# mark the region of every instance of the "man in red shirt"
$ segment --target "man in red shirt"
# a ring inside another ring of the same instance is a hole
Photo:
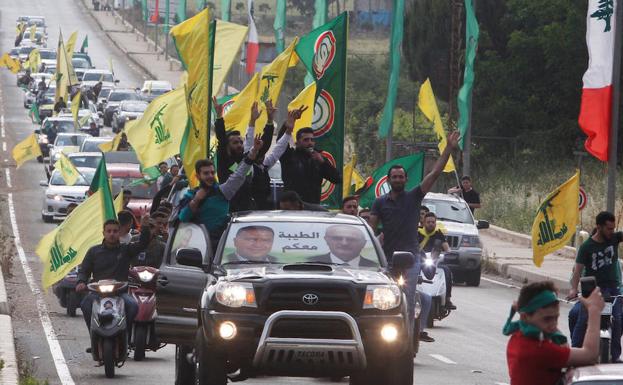
[[[571,366],[584,366],[596,363],[599,350],[599,338],[600,316],[604,303],[600,290],[596,288],[588,298],[579,298],[580,302],[586,307],[588,314],[588,324],[582,349],[569,347],[566,337],[558,330],[558,320],[560,312],[555,285],[550,281],[531,283],[523,287],[520,292],[518,300],[514,303],[508,320],[504,328],[504,334],[511,336],[507,348],[507,360],[511,385],[554,385],[562,378],[561,369]],[[520,313],[520,321],[512,321],[515,312]]]

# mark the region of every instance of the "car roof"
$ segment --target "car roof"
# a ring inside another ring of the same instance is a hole
[[[172,87],[171,83],[169,81],[159,80],[145,80],[143,86],[144,89],[149,87],[154,88],[160,88],[165,89],[163,88],[171,89]]]
[[[78,136],[91,137],[91,135],[83,133],[59,133],[58,132],[57,137],[64,136]]]
[[[430,192],[425,195],[424,200],[437,200],[455,202],[459,201],[460,202],[465,202],[464,199],[457,195],[452,194],[436,193],[435,193]]]
[[[88,73],[109,74],[113,75],[111,74],[113,73],[109,70],[103,69],[87,69],[86,71],[85,69],[85,74]]]
[[[136,90],[131,88],[114,88],[113,87],[112,92],[117,93],[136,93]]]
[[[137,157],[135,152],[129,151],[112,151],[104,153],[104,156],[107,164],[123,163],[132,164],[140,164]]]
[[[337,212],[307,211],[303,210],[299,211],[285,210],[275,210],[271,211],[256,211],[240,212],[232,214],[232,223],[267,222],[315,222],[322,223],[345,224],[361,225],[365,223],[360,217],[344,214]]]
[[[91,137],[86,139],[85,140],[85,141],[98,142],[105,142],[113,140],[114,137]],[[99,154],[101,155],[102,154],[98,152],[98,154]]]
[[[572,382],[581,381],[591,381],[618,380],[623,379],[623,364],[618,364],[610,363],[608,364],[600,364],[591,366],[579,367],[574,369],[573,378]]]
[[[46,121],[73,121],[73,118],[70,116],[55,116],[53,117],[49,117],[44,120]]]
[[[111,178],[143,178],[143,175],[140,170],[140,165],[131,163],[116,163],[112,164],[107,164],[107,170]]]
[[[93,156],[102,157],[102,153],[100,152],[77,152],[66,155],[70,158],[73,157],[78,157]],[[89,139],[91,138],[87,138],[85,141]]]
[[[142,100],[124,100],[120,102],[122,105],[137,104],[145,105],[149,105],[149,102]]]

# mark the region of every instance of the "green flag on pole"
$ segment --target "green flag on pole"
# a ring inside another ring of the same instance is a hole
[[[277,0],[276,11],[275,18],[273,26],[275,35],[276,47],[277,54],[283,52],[285,48],[285,39],[286,17],[286,0]]]
[[[231,11],[231,0],[221,0],[221,20],[229,22],[231,17],[231,15],[230,17]]]
[[[327,160],[339,170],[343,170],[344,126],[347,40],[348,36],[348,12],[344,12],[328,23],[301,37],[295,49],[297,54],[316,83],[316,98],[312,126],[316,143]],[[342,189],[340,185],[335,185],[325,180],[322,186],[321,203],[331,208],[341,207]]]
[[[319,28],[327,23],[327,0],[315,0],[314,5],[315,11],[312,23],[312,29]],[[306,86],[307,86],[314,81],[314,78],[309,71],[306,76],[304,81]]]
[[[110,188],[109,178],[106,167],[105,159],[102,157],[97,168],[89,188],[89,195],[100,193],[102,196],[102,207],[105,219],[116,219],[116,213]]]
[[[379,127],[379,137],[386,138],[392,127],[400,73],[400,51],[402,43],[404,26],[404,0],[395,0],[392,15],[391,41],[390,50],[390,73],[387,97]]]
[[[474,63],[476,55],[479,37],[479,28],[473,5],[473,0],[465,0],[466,20],[466,48],[465,59],[464,82],[457,96],[459,116],[458,127],[460,134],[459,146],[463,150],[465,135],[469,127],[471,110],[472,97],[472,93],[475,75],[474,74]]]
[[[32,123],[39,124],[41,123],[41,121],[39,113],[39,107],[37,103],[33,101],[31,108],[29,112],[29,116],[31,119]]]
[[[86,35],[82,43],[80,50],[81,53],[87,53],[88,51],[88,35]]]
[[[147,0],[141,0],[141,2],[142,16],[144,21],[147,21],[149,17],[148,7],[147,2]]]
[[[370,208],[375,199],[389,192],[391,188],[388,182],[387,173],[391,166],[396,165],[400,165],[404,167],[408,178],[406,183],[405,190],[409,190],[415,188],[421,181],[423,177],[424,167],[424,153],[420,152],[411,155],[391,160],[374,171],[371,177],[373,181],[369,188],[361,195],[360,202],[360,206],[364,208]]]
[[[186,20],[186,16],[187,0],[178,0],[176,12],[176,21],[178,24]]]

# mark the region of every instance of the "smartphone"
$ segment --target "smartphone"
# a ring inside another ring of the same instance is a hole
[[[580,279],[581,293],[582,297],[586,298],[590,296],[590,295],[594,290],[597,286],[595,277],[590,276],[592,277],[583,277]]]

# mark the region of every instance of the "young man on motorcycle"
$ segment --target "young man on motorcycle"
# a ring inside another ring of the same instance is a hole
[[[578,286],[581,275],[595,277],[597,285],[605,295],[614,296],[619,295],[621,282],[618,257],[618,244],[623,241],[623,232],[615,232],[615,216],[611,213],[603,211],[596,216],[596,228],[591,236],[579,248],[570,284],[571,288],[568,299],[572,299],[578,296]],[[581,303],[576,303],[569,313],[569,321],[571,333],[572,346],[577,347],[582,346],[586,327],[587,317],[586,310],[582,308]],[[611,357],[613,362],[619,361],[621,353],[621,331],[623,312],[623,307],[620,301],[616,301],[612,309],[613,320],[612,324]]]
[[[427,212],[424,216],[423,227],[418,228],[418,240],[420,248],[423,252],[431,252],[436,242],[440,243],[441,247],[444,252],[449,252],[450,248],[443,230],[437,227],[437,219],[435,214],[431,212]],[[446,308],[450,310],[456,310],[456,306],[451,302],[452,288],[452,273],[449,267],[442,263],[437,267],[444,271],[446,287]]]
[[[87,283],[92,279],[96,281],[107,279],[112,279],[125,283],[128,279],[128,272],[131,260],[147,247],[151,237],[149,216],[144,216],[142,223],[140,241],[121,245],[119,237],[119,222],[113,219],[107,220],[103,227],[103,242],[99,245],[93,246],[88,250],[80,267],[76,289],[77,293],[87,291]],[[132,329],[132,322],[138,311],[138,305],[127,292],[120,295],[125,304],[125,309],[128,322],[128,330]],[[90,329],[93,302],[98,296],[94,293],[90,293],[85,296],[80,305],[88,330]]]
[[[580,298],[580,302],[586,307],[588,314],[588,327],[584,337],[585,343],[582,348],[570,348],[565,337],[558,329],[558,320],[560,313],[559,302],[556,289],[553,283],[549,281],[530,283],[521,289],[518,300],[513,304],[509,317],[503,329],[503,334],[510,337],[507,347],[507,364],[512,385],[551,385],[558,384],[562,377],[561,370],[566,367],[591,365],[597,361],[599,350],[600,317],[604,302],[599,288],[595,289],[588,298]],[[521,318],[517,321],[511,321],[517,311]]]

